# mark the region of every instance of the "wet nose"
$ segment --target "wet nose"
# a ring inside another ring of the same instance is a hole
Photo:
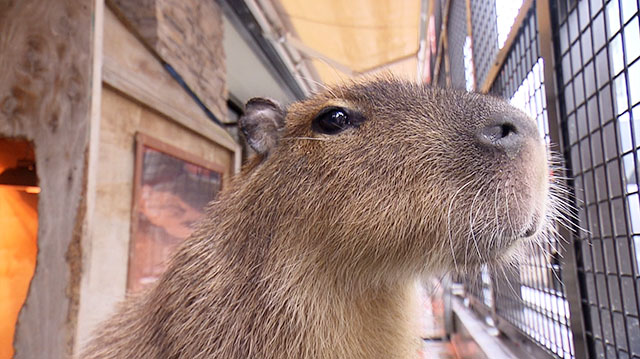
[[[476,134],[477,141],[484,146],[506,152],[508,154],[514,154],[518,152],[528,139],[539,139],[539,135],[536,127],[533,121],[525,117],[517,116],[498,116],[500,117],[490,120],[486,126],[480,128]]]

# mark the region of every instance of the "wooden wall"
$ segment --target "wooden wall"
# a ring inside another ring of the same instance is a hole
[[[93,41],[92,19],[94,8],[92,0],[58,0],[52,1],[28,0],[0,1],[0,105],[0,137],[20,137],[32,141],[35,146],[36,161],[42,189],[38,206],[39,216],[37,265],[25,305],[20,313],[15,342],[16,358],[63,358],[72,351],[80,262],[80,257],[69,254],[76,252],[80,241],[84,211],[83,192],[85,180],[89,134]]]
[[[113,0],[109,2],[117,13],[125,18],[145,42],[166,62],[175,68],[189,86],[215,115],[222,120],[226,119],[226,102],[227,96],[225,62],[225,56],[223,48],[223,33],[222,12],[216,1],[184,0],[147,0],[141,1]]]
[[[130,241],[136,133],[142,133],[167,143],[201,159],[218,164],[224,168],[223,183],[228,183],[235,170],[238,147],[228,134],[220,127],[214,124],[166,71],[161,63],[130,29],[108,7],[104,13],[103,76],[98,155],[96,172],[95,201],[92,224],[88,234],[89,241],[83,248],[84,261],[80,307],[77,332],[77,350],[86,342],[95,326],[111,314],[116,304],[124,298],[126,291]]]
[[[222,46],[221,14],[214,1],[141,0],[129,3],[152,6],[156,19],[144,15],[130,18],[125,26],[108,8],[105,12],[103,0],[0,0],[0,137],[19,137],[33,142],[40,184],[37,265],[25,305],[21,311],[15,337],[16,358],[64,358],[76,351],[97,321],[102,319],[124,295],[128,254],[129,224],[134,162],[133,136],[137,131],[144,132],[189,152],[226,166],[225,182],[239,165],[239,147],[224,130],[214,124],[163,67],[163,62],[170,63],[211,110],[223,121],[226,116],[226,96],[224,58]],[[132,24],[144,24],[146,20],[167,26],[170,21],[173,30],[151,26],[152,32],[138,31]],[[118,9],[119,16],[133,13]]]

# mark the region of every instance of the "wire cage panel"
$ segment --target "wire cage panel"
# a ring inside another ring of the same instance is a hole
[[[449,12],[449,16],[447,24],[447,37],[449,54],[451,81],[451,87],[461,89],[466,89],[465,68],[465,63],[464,48],[467,35],[466,0],[451,0]]]
[[[562,280],[562,271],[560,266],[561,244],[552,235],[548,241],[540,244],[524,262],[520,264],[515,272],[505,275],[495,274],[496,289],[495,293],[495,310],[497,316],[509,322],[547,351],[551,356],[559,358],[574,358],[573,338],[570,329],[569,309]],[[539,50],[536,9],[534,5],[529,11],[519,30],[505,61],[489,92],[510,99],[511,103],[523,110],[536,120],[540,134],[550,146],[550,141],[544,78],[544,63]]]
[[[536,0],[532,5],[517,29],[496,77],[490,87],[490,93],[505,97],[536,119],[540,132],[551,147],[563,155],[568,173],[567,182],[576,197],[568,199],[576,205],[575,232],[565,249],[555,240],[545,243],[515,269],[491,272],[485,267],[477,277],[465,282],[467,294],[481,314],[487,315],[510,336],[540,348],[539,357],[640,358],[640,193],[638,189],[640,140],[640,2],[636,0]],[[478,87],[484,83],[498,55],[495,0],[487,2],[471,2],[473,61]],[[563,271],[570,280],[571,293],[566,292],[563,282]],[[540,45],[540,38],[552,37],[552,44]],[[545,87],[545,80],[554,82],[550,88]],[[452,38],[456,33],[453,28],[447,28]],[[538,23],[545,24],[541,35]],[[456,64],[452,61],[452,73],[461,74],[453,69]],[[569,254],[568,259],[561,258],[562,253]],[[456,48],[451,40],[450,52]],[[552,144],[550,138],[561,139]],[[574,348],[574,338],[580,347]]]
[[[558,240],[553,238],[534,249],[530,256],[516,267],[490,272],[490,281],[480,278],[467,283],[468,293],[478,301],[491,309],[500,329],[500,322],[506,322],[511,328],[527,338],[550,357],[571,359],[575,357],[570,321],[569,307],[562,279],[561,257],[562,249]],[[490,89],[490,93],[509,99],[512,104],[526,112],[536,120],[540,134],[551,147],[544,79],[544,62],[540,54],[536,8],[534,4],[526,15],[508,52],[504,63]],[[486,299],[486,293],[493,293],[490,301]],[[474,32],[474,47],[478,39]],[[490,291],[485,290],[487,286],[492,287]]]
[[[565,155],[574,184],[577,201],[579,224],[584,230],[577,230],[577,269],[582,291],[582,302],[589,355],[594,358],[640,358],[639,296],[640,202],[638,190],[638,150],[640,145],[640,33],[638,1],[592,0],[588,1],[563,1],[553,2],[555,46],[562,126],[565,131]]]
[[[476,79],[476,84],[482,84],[484,81],[494,61],[499,50],[498,42],[496,6],[496,0],[488,0],[486,1],[471,1],[471,16],[473,43],[473,48],[474,64]]]

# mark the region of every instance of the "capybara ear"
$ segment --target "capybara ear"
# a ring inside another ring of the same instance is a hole
[[[263,98],[252,98],[246,104],[244,113],[240,118],[238,123],[240,128],[245,136],[249,145],[258,153],[262,155],[268,155],[276,146],[280,138],[284,128],[284,123],[286,112],[281,105],[271,99]]]

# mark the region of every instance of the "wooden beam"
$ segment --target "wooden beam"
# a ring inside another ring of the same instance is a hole
[[[105,13],[104,54],[103,75],[103,81],[114,88],[168,117],[170,119],[200,135],[213,141],[233,152],[238,149],[238,145],[225,130],[211,122],[202,110],[168,73],[161,64],[116,17],[113,12],[108,9]]]
[[[75,283],[76,293],[73,298],[72,306],[73,310],[74,331],[73,342],[74,354],[78,353],[82,344],[80,341],[83,333],[79,332],[79,324],[82,320],[80,312],[80,301],[85,294],[86,283],[89,279],[86,273],[86,268],[90,265],[87,260],[92,238],[89,234],[93,226],[96,213],[96,201],[98,174],[100,163],[100,139],[102,92],[103,39],[104,31],[104,0],[91,0],[94,4],[93,26],[94,30],[92,39],[93,45],[93,55],[91,87],[91,114],[89,122],[89,141],[86,153],[86,178],[83,196],[85,213],[81,229],[82,239],[76,241],[74,248],[74,255],[83,259],[82,267],[74,268],[78,273],[72,277],[77,278]]]
[[[83,221],[86,211],[87,155],[90,131],[93,66],[95,48],[93,18],[99,16],[92,0],[21,0],[17,1],[0,1],[0,104],[0,137],[22,137],[34,143],[36,164],[41,190],[38,200],[38,252],[35,273],[30,284],[28,296],[19,316],[14,343],[17,358],[68,358],[73,351],[79,282],[82,267],[80,251]]]
[[[525,0],[521,7],[517,16],[513,24],[503,47],[500,49],[492,66],[489,70],[480,89],[481,93],[486,93],[489,91],[501,69],[511,49],[521,27],[527,16],[527,14],[531,9],[534,3],[534,0]]]

